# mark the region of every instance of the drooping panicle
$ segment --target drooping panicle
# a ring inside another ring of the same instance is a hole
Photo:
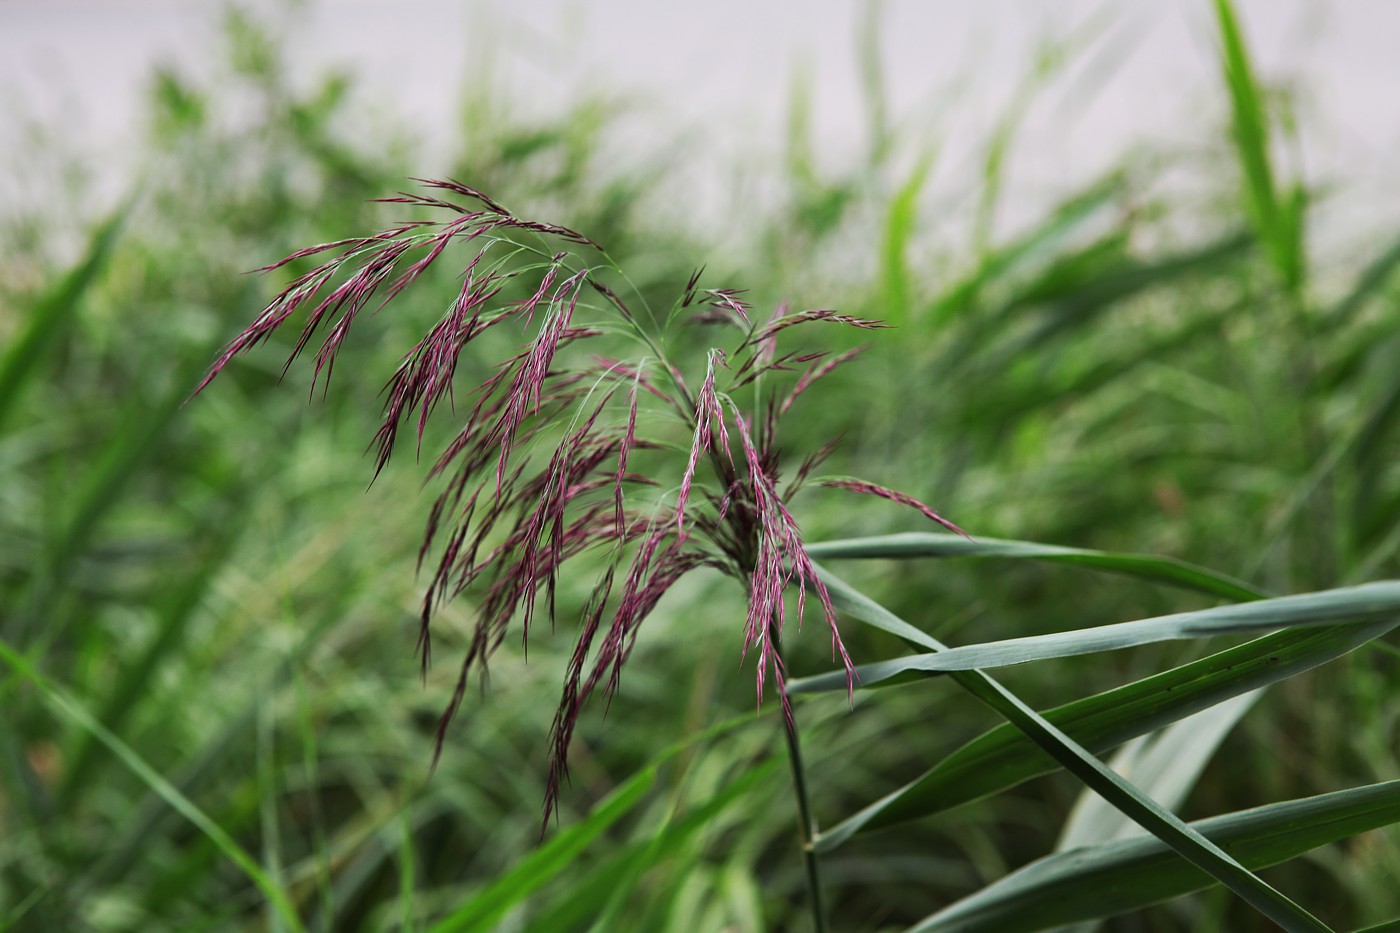
[[[786,711],[785,673],[777,646],[786,621],[785,591],[789,585],[795,586],[799,626],[805,609],[806,592],[809,588],[816,593],[831,634],[833,657],[839,656],[847,675],[848,691],[854,691],[855,668],[840,637],[835,610],[828,593],[806,552],[798,525],[777,490],[776,479],[770,461],[754,442],[748,423],[736,409],[734,415],[747,469],[746,491],[751,499],[756,517],[757,552],[750,575],[749,608],[745,631],[745,651],[756,645],[759,651],[756,679],[758,700],[761,704],[767,672],[772,670]]]
[[[453,181],[420,181],[427,193],[402,193],[383,201],[447,219],[405,221],[374,235],[309,246],[264,269],[269,272],[316,257],[320,264],[295,276],[218,356],[196,393],[233,360],[303,313],[287,366],[320,334],[311,383],[326,386],[348,335],[377,297],[377,310],[428,278],[430,271],[464,248],[466,258],[446,308],[400,361],[384,385],[381,418],[371,444],[377,475],[386,466],[403,431],[411,430],[421,456],[430,421],[450,411],[456,429],[431,459],[427,478],[439,484],[417,555],[420,572],[430,573],[419,612],[417,647],[425,679],[432,652],[432,624],[443,603],[470,592],[476,617],[450,696],[436,727],[435,764],[474,671],[485,681],[489,661],[518,621],[525,645],[541,610],[554,625],[564,566],[587,552],[600,571],[583,608],[551,730],[545,824],[558,804],[578,719],[589,700],[601,691],[606,707],[618,693],[642,623],[687,573],[706,566],[740,580],[748,597],[739,656],[755,652],[758,702],[775,681],[789,729],[793,728],[781,645],[791,596],[800,627],[810,593],[815,595],[852,689],[855,669],[841,640],[831,599],[809,557],[789,503],[835,444],[808,453],[783,486],[786,459],[777,441],[781,420],[814,383],[861,352],[801,348],[779,353],[779,337],[797,325],[824,321],[868,330],[884,324],[827,310],[792,311],[782,303],[759,325],[743,290],[701,287],[702,268],[689,277],[663,325],[640,299],[637,314],[608,283],[610,261],[596,271],[576,251],[598,244],[568,227],[521,218],[475,188]],[[719,324],[728,350],[710,347],[697,393],[688,388],[700,366],[673,357],[664,330],[679,320]],[[830,485],[908,505],[953,531],[961,531],[914,498],[862,480],[824,480]],[[481,364],[461,360],[470,347],[499,346],[508,334],[515,343]],[[628,352],[591,352],[619,338],[632,340]],[[464,373],[480,370],[467,389]]]

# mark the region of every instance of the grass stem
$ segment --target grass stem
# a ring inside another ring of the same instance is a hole
[[[783,728],[793,780],[794,796],[796,801],[800,847],[803,859],[808,891],[808,900],[815,932],[827,933],[828,927],[819,860],[814,844],[817,828],[810,806],[797,724],[794,716],[784,717]],[[780,635],[774,622],[769,620],[770,635],[781,659],[782,649]]]

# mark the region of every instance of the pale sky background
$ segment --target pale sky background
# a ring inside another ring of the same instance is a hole
[[[711,0],[702,4],[646,0],[303,0],[290,15],[288,41],[304,78],[333,66],[354,70],[361,99],[413,129],[425,145],[422,174],[431,174],[465,83],[488,69],[507,97],[536,114],[558,113],[585,94],[602,88],[624,92],[642,103],[629,131],[663,142],[689,130],[689,157],[722,173],[738,162],[778,157],[795,74],[808,75],[816,136],[824,156],[837,161],[864,139],[865,116],[856,53],[865,3],[840,0]],[[1045,38],[1085,31],[1097,36],[1033,107],[1015,148],[1012,188],[1038,196],[1067,190],[1110,164],[1128,145],[1156,141],[1191,147],[1219,138],[1225,115],[1210,0],[982,0],[889,0],[882,4],[881,55],[893,118],[913,137],[937,141],[944,155],[938,171],[965,172]],[[153,65],[165,62],[192,74],[211,71],[224,3],[204,0],[0,0],[0,146],[11,145],[28,122],[47,123],[109,165],[118,166],[140,129],[143,99]],[[1358,195],[1348,209],[1395,222],[1400,136],[1400,3],[1383,0],[1236,0],[1250,46],[1264,79],[1303,89],[1299,100],[1305,170],[1314,181],[1342,179]]]

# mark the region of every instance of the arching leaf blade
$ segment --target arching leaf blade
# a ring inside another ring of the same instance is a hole
[[[1097,754],[1244,693],[1275,683],[1344,655],[1394,629],[1396,622],[1386,621],[1346,627],[1278,632],[1141,680],[1051,709],[1043,716]],[[1060,765],[1009,724],[1001,724],[964,745],[921,776],[821,834],[816,844],[819,851],[834,849],[852,836],[941,812],[987,796],[1057,769]]]
[[[1400,615],[1400,581],[1381,581],[1372,583],[1132,621],[1047,634],[975,644],[859,666],[856,670],[859,684],[866,687],[910,670],[934,673],[989,668],[1129,648],[1156,642],[1283,629],[1343,625]],[[844,672],[833,672],[796,681],[789,687],[792,693],[821,692],[844,687]]]
[[[1140,837],[1051,855],[1020,869],[916,925],[912,931],[971,932],[1023,933],[1133,910],[1210,886],[1210,878],[1153,837]],[[1273,865],[1327,844],[1400,820],[1400,781],[1393,781],[1254,808],[1189,824],[1252,870]]]
[[[1005,718],[1064,767],[1133,820],[1290,933],[1297,931],[1327,931],[1326,925],[1237,862],[1231,856],[1187,826],[1180,819],[1147,796],[981,670],[961,673],[954,681]],[[916,642],[937,643],[826,571],[819,571],[834,599],[839,599],[844,608],[886,630],[905,628],[917,634]]]
[[[1013,540],[980,538],[972,539],[942,533],[907,533],[813,543],[806,547],[813,559],[856,559],[981,558],[1027,559],[1080,566],[1146,579],[1238,601],[1249,601],[1267,598],[1270,594],[1232,577],[1177,559],[1152,555],[1111,552]]]

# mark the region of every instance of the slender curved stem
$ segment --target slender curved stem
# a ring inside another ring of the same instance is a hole
[[[809,905],[815,930],[819,933],[827,933],[828,927],[818,853],[813,849],[817,826],[810,807],[797,724],[788,704],[788,697],[782,697],[786,714],[783,718],[783,728],[793,779],[794,794],[797,808],[799,838],[807,883]],[[780,665],[782,657],[781,641],[776,625],[769,621],[769,636],[776,648]]]

